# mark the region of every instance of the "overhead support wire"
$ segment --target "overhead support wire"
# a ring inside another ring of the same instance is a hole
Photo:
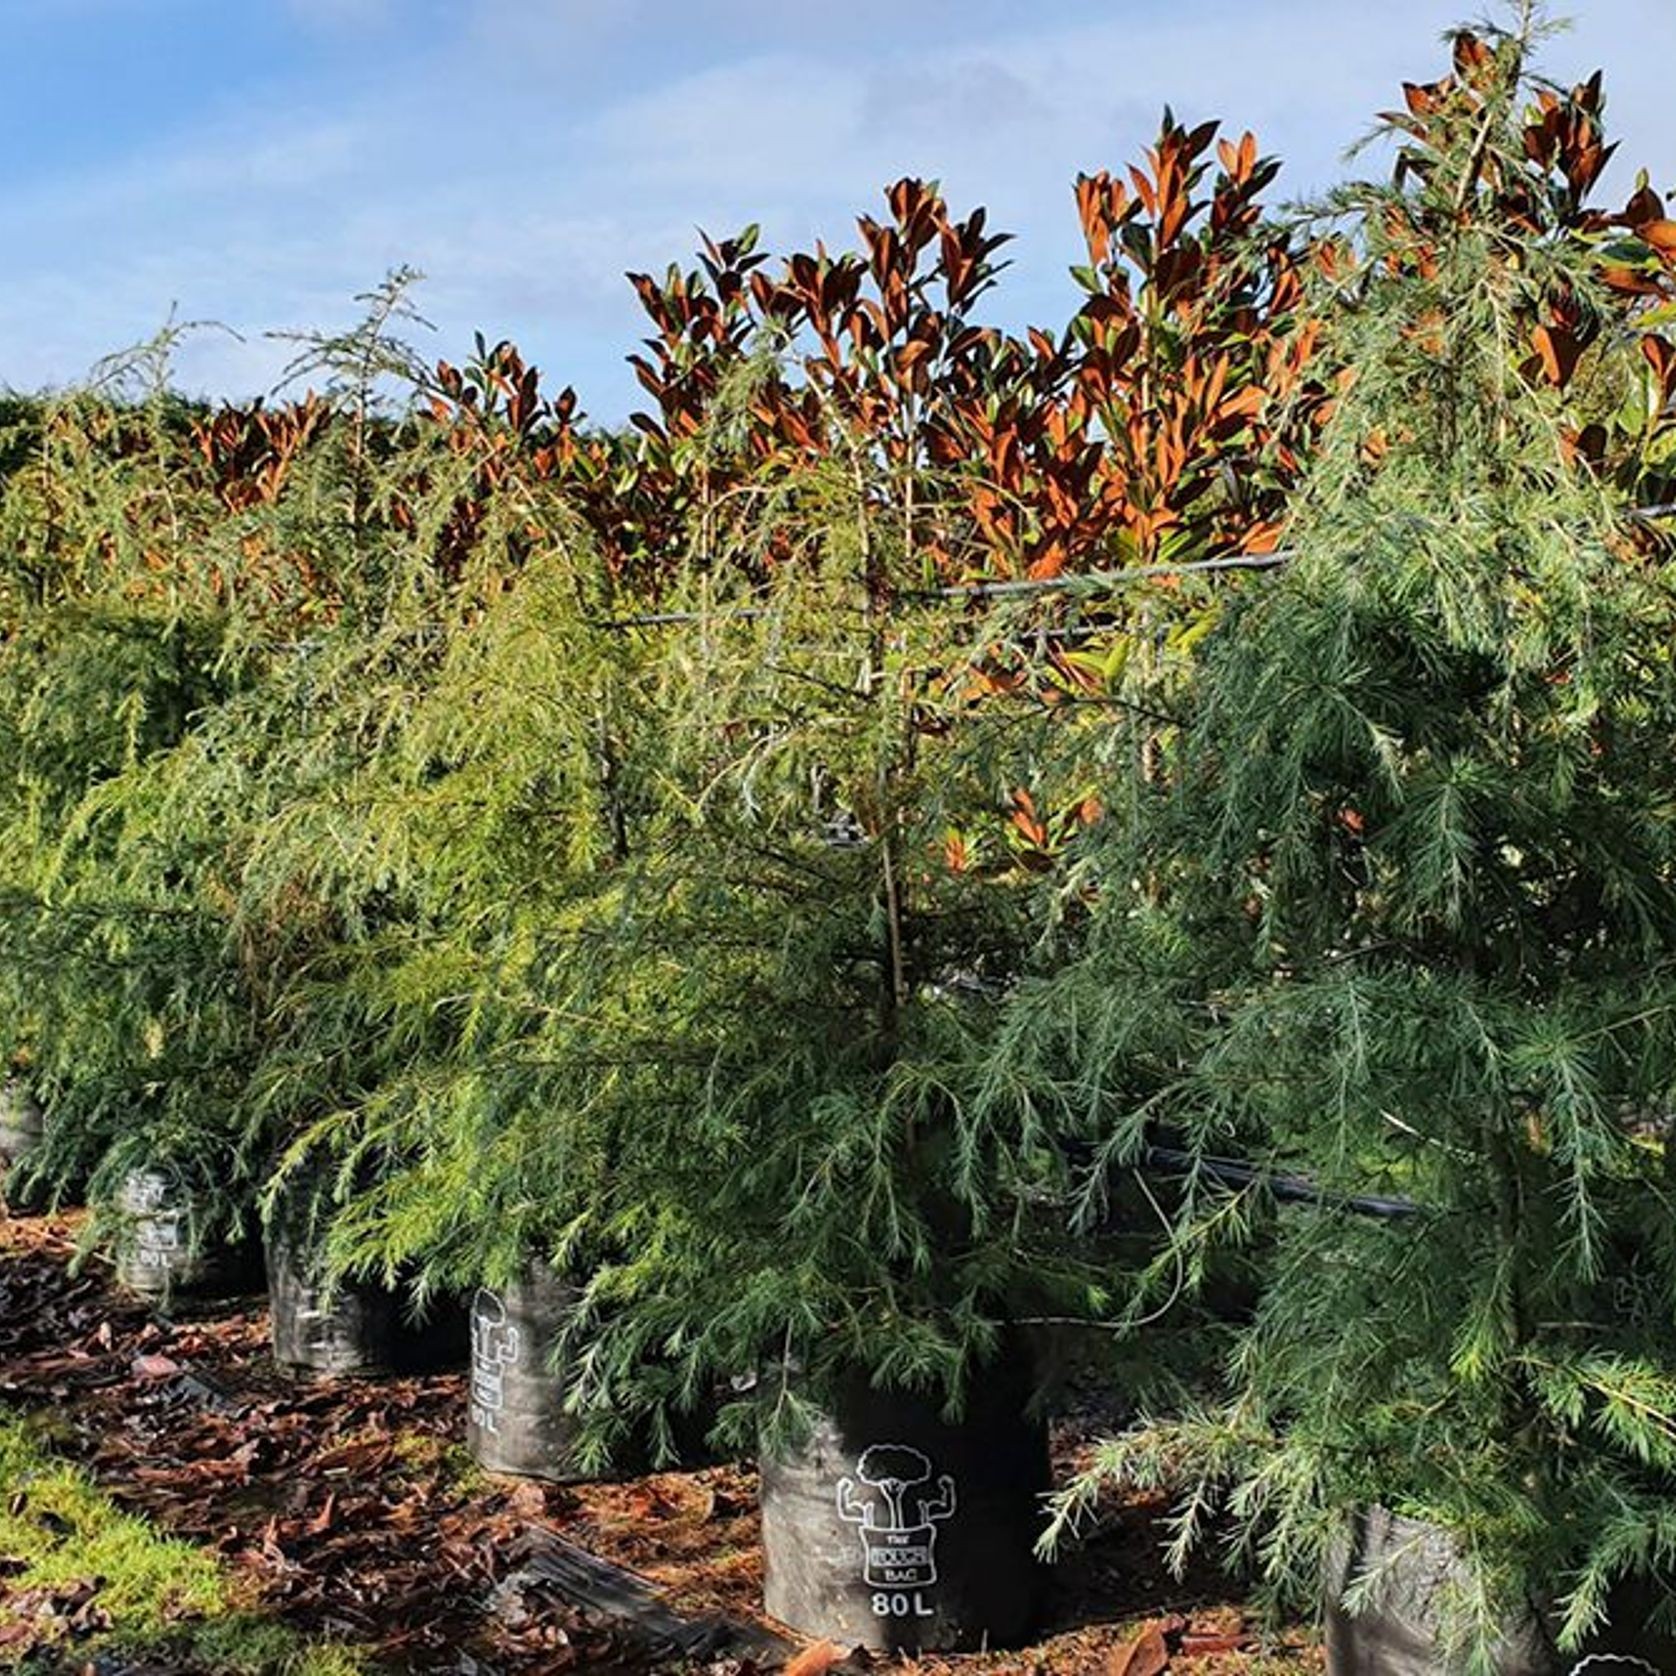
[[[1177,564],[1157,564],[1035,578],[1022,578],[951,585],[934,589],[903,590],[899,597],[920,601],[943,600],[976,600],[1061,592],[1094,591],[1150,581],[1229,572],[1265,572],[1278,569],[1297,556],[1297,549],[1283,549],[1263,554],[1241,554]],[[594,627],[611,630],[670,626],[723,619],[749,620],[763,615],[766,608],[750,606],[733,609],[722,608],[712,611],[674,611],[598,620]],[[1642,523],[1676,515],[1676,502],[1629,510],[1626,516]]]
[[[1265,554],[1243,554],[1214,559],[1086,572],[1068,575],[955,585],[933,590],[904,590],[904,597],[919,599],[952,599],[997,597],[1052,591],[1075,591],[1081,587],[1097,587],[1149,580],[1230,571],[1263,571],[1278,568],[1295,555],[1293,551],[1281,550]]]

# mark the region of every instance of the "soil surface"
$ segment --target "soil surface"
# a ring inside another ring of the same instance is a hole
[[[97,1259],[74,1268],[76,1217],[0,1215],[0,1404],[28,1413],[56,1452],[81,1464],[119,1505],[219,1554],[247,1604],[307,1635],[328,1635],[370,1652],[389,1671],[487,1676],[576,1671],[635,1676],[679,1669],[714,1676],[818,1675],[887,1665],[808,1645],[759,1615],[761,1563],[753,1471],[730,1465],[570,1489],[484,1476],[464,1454],[464,1375],[301,1384],[279,1375],[268,1356],[265,1300],[239,1300],[213,1315],[165,1321],[117,1289]],[[1163,1676],[1280,1676],[1322,1669],[1319,1653],[1304,1636],[1265,1634],[1218,1575],[1173,1580],[1160,1563],[1160,1504],[1140,1501],[1116,1508],[1059,1567],[1047,1628],[1039,1645],[1021,1652],[909,1661],[888,1667],[920,1676]],[[639,1574],[677,1614],[732,1625],[731,1651],[682,1658],[639,1623],[574,1605],[543,1575],[539,1557],[556,1539]],[[63,1668],[128,1676],[181,1676],[180,1668],[73,1658]],[[1086,1443],[1086,1425],[1064,1425],[1055,1443],[1059,1466],[1069,1469]],[[29,1650],[14,1638],[0,1652],[0,1667]]]

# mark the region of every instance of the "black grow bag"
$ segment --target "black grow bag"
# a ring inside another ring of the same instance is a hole
[[[1458,1676],[1467,1666],[1446,1653],[1450,1600],[1460,1592],[1467,1575],[1465,1562],[1451,1535],[1442,1528],[1373,1507],[1357,1515],[1348,1540],[1329,1567],[1326,1612],[1328,1676]],[[1676,1641],[1650,1631],[1633,1587],[1619,1589],[1609,1606],[1612,1622],[1579,1653],[1562,1655],[1554,1645],[1548,1616],[1536,1601],[1508,1620],[1495,1656],[1495,1676],[1676,1676]],[[1352,1616],[1339,1602],[1343,1590],[1357,1578],[1381,1572],[1374,1597],[1363,1611]]]
[[[287,1233],[270,1229],[266,1249],[272,1345],[276,1362],[288,1371],[332,1376],[381,1374],[394,1371],[398,1308],[394,1295],[378,1287],[347,1283],[329,1289],[321,1275],[318,1251]]]
[[[1050,1474],[1045,1428],[1026,1414],[1032,1375],[1023,1357],[1016,1358],[975,1378],[963,1419],[953,1426],[942,1419],[934,1398],[874,1390],[862,1376],[844,1382],[805,1442],[787,1454],[762,1460],[761,1486],[766,1608],[773,1617],[810,1636],[881,1651],[941,1651],[1015,1646],[1028,1642],[1038,1618],[1046,1575],[1034,1552],[1045,1523],[1042,1501]]]
[[[424,1373],[459,1367],[465,1360],[467,1331],[464,1311],[451,1301],[438,1305],[423,1322],[409,1323],[398,1293],[381,1285],[347,1280],[330,1286],[324,1275],[323,1252],[305,1200],[295,1195],[282,1196],[269,1223],[265,1243],[272,1345],[276,1363],[291,1373],[334,1377]]]
[[[571,1482],[586,1476],[576,1464],[576,1427],[564,1410],[564,1381],[549,1365],[553,1342],[577,1296],[577,1288],[540,1263],[532,1263],[520,1278],[502,1289],[478,1291],[471,1307],[471,1366],[468,1413],[468,1450],[485,1470],[561,1482]]]
[[[467,1444],[472,1457],[487,1471],[563,1483],[642,1474],[661,1464],[649,1421],[637,1419],[613,1448],[613,1459],[604,1471],[581,1464],[580,1425],[566,1410],[566,1381],[563,1368],[554,1366],[554,1346],[583,1289],[539,1260],[532,1260],[513,1283],[500,1289],[480,1289],[473,1300],[470,1322],[471,1350]],[[683,1462],[690,1464],[710,1458],[705,1441],[715,1419],[714,1403],[702,1402],[691,1412],[669,1412],[669,1445]]]
[[[38,1183],[30,1190],[23,1189],[20,1184],[31,1155],[44,1138],[45,1126],[42,1109],[29,1090],[15,1078],[0,1079],[0,1205],[16,1209],[38,1202],[44,1195]]]
[[[0,1082],[0,1167],[9,1167],[18,1164],[42,1139],[44,1132],[44,1118],[41,1108],[28,1089],[15,1079],[8,1078]]]
[[[205,1213],[188,1188],[165,1169],[142,1169],[129,1172],[118,1191],[113,1255],[118,1283],[149,1301],[200,1300],[230,1296],[248,1289],[255,1279],[249,1248],[199,1242],[193,1230]]]

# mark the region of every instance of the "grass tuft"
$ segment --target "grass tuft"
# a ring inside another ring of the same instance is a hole
[[[333,1643],[309,1644],[290,1629],[258,1615],[239,1600],[235,1583],[212,1556],[179,1539],[162,1535],[144,1517],[121,1510],[82,1470],[51,1455],[28,1420],[0,1407],[0,1663],[13,1654],[53,1652],[74,1645],[78,1657],[103,1649],[166,1654],[183,1665],[224,1676],[363,1676],[369,1666],[356,1651]]]

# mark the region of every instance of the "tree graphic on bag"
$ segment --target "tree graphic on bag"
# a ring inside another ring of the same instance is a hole
[[[938,1525],[956,1512],[956,1492],[953,1477],[941,1475],[935,1496],[921,1495],[914,1498],[915,1516],[910,1520],[906,1501],[907,1491],[930,1482],[933,1463],[921,1451],[901,1444],[875,1444],[858,1459],[855,1478],[843,1477],[837,1485],[837,1504],[841,1519],[859,1525],[864,1557],[863,1579],[870,1587],[898,1589],[929,1587],[937,1582],[935,1546]],[[876,1493],[857,1500],[856,1480]]]

